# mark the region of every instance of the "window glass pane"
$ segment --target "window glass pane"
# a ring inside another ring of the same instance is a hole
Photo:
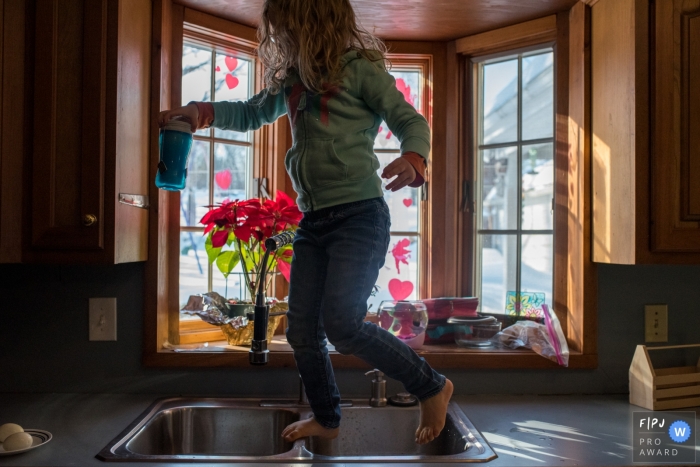
[[[214,202],[218,203],[226,199],[234,200],[237,199],[246,199],[246,188],[248,184],[248,155],[251,148],[247,147],[220,143],[215,143],[214,150]]]
[[[522,292],[544,293],[545,297],[545,303],[552,305],[552,293],[553,279],[552,275],[553,263],[553,235],[522,235],[522,242],[521,265],[521,288]]]
[[[522,140],[528,140],[553,137],[553,52],[522,58],[522,104],[523,108],[522,119]]]
[[[212,267],[212,285],[213,291],[215,291],[221,295],[228,298],[245,299],[249,299],[249,294],[246,286],[241,264],[239,263],[228,277],[228,281],[218,269],[215,263]]]
[[[523,146],[522,153],[522,228],[529,230],[543,230],[552,229],[553,223],[552,207],[554,175],[552,142],[543,144]]]
[[[370,311],[377,311],[380,302],[384,300],[413,300],[417,298],[418,278],[419,240],[418,236],[400,236],[392,235],[384,266],[380,270],[376,285],[380,288],[375,296],[370,296],[368,300],[368,308],[371,304]]]
[[[185,305],[190,295],[195,295],[207,292],[207,278],[208,264],[206,252],[204,248],[204,244],[205,238],[201,232],[180,232],[180,263],[179,286],[179,297],[180,309]],[[181,315],[181,319],[190,319],[191,317],[187,315]]]
[[[481,169],[480,173],[481,185],[482,221],[481,230],[494,230],[517,229],[518,210],[517,161],[517,147],[507,147],[480,151],[481,155]]]
[[[395,192],[384,190],[384,198],[390,208],[391,216],[391,230],[403,232],[417,232],[419,223],[419,189],[409,187],[405,187]],[[381,153],[377,154],[380,164],[379,175],[389,163],[399,157],[399,153]],[[383,187],[389,182],[385,179],[382,179]]]
[[[490,144],[517,141],[517,116],[518,108],[517,97],[518,59],[503,62],[485,65],[483,67],[483,144]]]
[[[413,106],[419,113],[423,114],[422,104],[421,81],[421,75],[420,71],[394,70],[389,73],[396,79],[396,87],[403,95],[405,100]],[[398,140],[389,129],[386,122],[382,122],[375,140],[375,148],[380,149],[400,149],[400,145]]]
[[[242,58],[224,54],[216,54],[215,81],[215,101],[244,101],[248,99],[252,96],[252,62]],[[250,141],[253,132],[238,132],[226,130],[215,129],[215,136],[219,138],[233,139],[239,141]]]
[[[180,201],[181,205],[180,214],[180,226],[199,226],[199,221],[209,209],[206,206],[210,205],[209,196],[209,149],[210,147],[208,142],[199,140],[194,140],[188,161],[188,169],[185,189],[181,192]]]
[[[192,101],[211,101],[211,71],[212,51],[185,44],[183,47],[182,66],[182,94],[181,99],[182,105],[186,105]],[[210,129],[198,131],[196,134],[203,135],[210,135]]]
[[[480,304],[482,313],[506,313],[506,295],[508,291],[514,291],[516,287],[517,257],[517,235],[479,235],[479,249],[481,261],[481,287]]]

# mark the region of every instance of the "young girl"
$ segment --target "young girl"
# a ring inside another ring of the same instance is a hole
[[[381,41],[358,26],[349,0],[266,0],[258,32],[260,43],[258,53],[264,67],[266,89],[246,102],[191,103],[178,109],[161,112],[159,122],[162,126],[173,117],[184,116],[194,122],[193,129],[210,127],[239,131],[255,130],[287,113],[291,122],[293,143],[284,160],[303,215],[294,241],[290,283],[287,338],[292,350],[315,417],[288,425],[281,436],[290,441],[309,436],[336,438],[341,418],[340,399],[326,345],[327,338],[341,354],[353,354],[401,383],[420,400],[420,419],[415,442],[422,444],[432,441],[444,427],[447,406],[453,390],[452,382],[437,372],[400,340],[377,325],[365,321],[366,303],[385,260],[390,240],[390,214],[383,197],[378,160],[372,149],[382,119],[401,142],[402,155],[383,169],[382,178],[391,179],[385,189],[395,191],[405,186],[421,186],[431,142],[428,122],[407,103],[384,67],[386,49]]]

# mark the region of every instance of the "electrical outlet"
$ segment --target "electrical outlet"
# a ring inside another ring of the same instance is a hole
[[[89,341],[117,341],[117,303],[116,298],[89,298]]]
[[[645,342],[668,342],[668,305],[645,305]]]

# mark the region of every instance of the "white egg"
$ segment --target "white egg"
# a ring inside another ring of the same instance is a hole
[[[3,447],[5,451],[14,451],[24,449],[31,447],[33,442],[32,437],[29,433],[21,432],[13,434],[5,439],[3,443]]]
[[[16,424],[12,423],[7,423],[0,426],[0,442],[4,442],[6,438],[15,433],[20,433],[24,431],[22,427]]]

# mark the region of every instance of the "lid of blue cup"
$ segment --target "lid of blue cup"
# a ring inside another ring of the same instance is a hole
[[[188,120],[181,119],[175,118],[166,123],[163,129],[168,130],[177,131],[192,134],[192,129],[191,125]]]

